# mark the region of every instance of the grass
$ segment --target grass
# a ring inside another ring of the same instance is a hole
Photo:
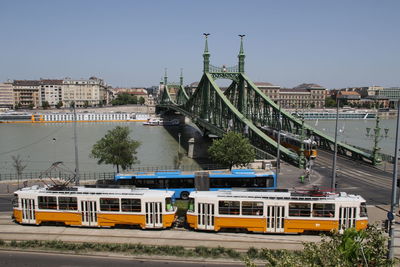
[[[232,249],[221,247],[210,248],[203,246],[199,246],[193,249],[182,247],[184,246],[157,246],[140,244],[127,244],[105,243],[75,243],[52,240],[54,241],[41,241],[37,240],[17,241],[13,240],[9,241],[0,240],[0,248],[27,249],[51,250],[58,251],[79,253],[102,252],[109,252],[127,255],[159,255],[181,257],[185,258],[189,257],[208,258],[220,258],[241,260],[245,257],[258,258],[254,256],[261,254],[259,250],[252,248],[247,252],[239,252]]]

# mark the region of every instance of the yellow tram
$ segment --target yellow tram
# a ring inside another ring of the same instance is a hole
[[[51,222],[74,226],[101,227],[112,227],[118,225],[139,225],[142,229],[157,228],[166,228],[171,227],[175,219],[177,208],[173,206],[172,199],[174,191],[141,189],[123,189],[72,187],[60,189],[59,190],[44,187],[32,186],[34,187],[24,188],[15,192],[13,215],[16,222],[23,224],[31,224],[38,225]]]
[[[189,200],[189,209],[186,216],[188,226],[194,229],[216,231],[225,228],[240,228],[255,232],[272,233],[301,233],[307,231],[328,231],[335,230],[342,231],[347,228],[365,229],[368,224],[366,202],[361,196],[347,194],[343,192],[337,194],[333,193],[312,192],[307,193],[293,192],[257,192],[226,190],[218,191],[203,191],[191,192]]]

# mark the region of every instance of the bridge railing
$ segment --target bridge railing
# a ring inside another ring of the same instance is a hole
[[[239,69],[238,65],[237,65],[230,67],[224,67],[226,66],[219,67],[211,65],[209,67],[209,72],[212,73],[236,73],[240,70]]]

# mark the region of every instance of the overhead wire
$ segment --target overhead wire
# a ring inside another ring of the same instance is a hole
[[[39,143],[44,140],[58,131],[62,128],[64,127],[64,124],[53,131],[49,134],[31,143],[18,148],[3,152],[0,153],[0,155],[3,155],[19,151],[36,144]]]

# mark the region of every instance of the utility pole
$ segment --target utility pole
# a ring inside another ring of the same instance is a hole
[[[339,98],[336,94],[336,100],[337,104],[336,111],[336,118],[335,129],[334,148],[334,153],[333,162],[332,173],[331,188],[334,190],[332,191],[336,191],[336,173],[337,155],[337,135],[338,127],[339,109]]]
[[[276,178],[277,180],[280,172],[280,145],[281,123],[281,104],[279,99],[278,102],[279,107],[278,112],[278,127],[277,144],[277,153],[276,170]]]
[[[390,213],[388,213],[389,225],[389,239],[388,243],[389,255],[388,254],[389,259],[394,259],[394,251],[395,235],[394,237],[395,229],[394,218],[396,202],[397,198],[396,194],[397,192],[397,183],[398,161],[399,143],[400,111],[400,100],[398,100],[397,111],[397,118],[396,137],[394,157],[393,164],[394,164],[393,169],[392,185],[391,206]]]
[[[74,137],[75,155],[75,185],[78,186],[79,186],[80,182],[79,165],[78,154],[77,133],[77,122],[76,107],[76,103],[74,100],[73,105],[74,123]]]

